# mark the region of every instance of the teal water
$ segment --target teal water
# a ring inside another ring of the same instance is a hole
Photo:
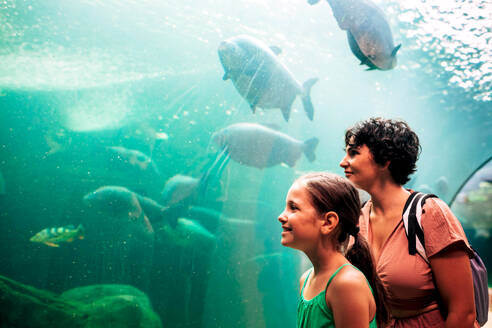
[[[344,32],[340,30],[325,0],[313,6],[299,0],[255,1],[74,1],[0,1],[0,275],[58,293],[79,286],[104,283],[132,284],[146,293],[165,327],[293,327],[299,275],[307,266],[305,258],[279,244],[281,229],[276,219],[283,207],[285,195],[293,179],[304,172],[322,169],[344,174],[338,164],[343,155],[343,131],[357,121],[374,115],[405,119],[418,132],[423,148],[412,188],[427,188],[448,202],[477,167],[492,156],[492,120],[492,22],[490,2],[480,0],[427,2],[375,1],[388,15],[396,44],[402,43],[395,69],[388,71],[366,71],[351,53]],[[199,223],[211,236],[180,221],[182,231],[166,230],[167,223],[153,223],[158,238],[128,237],[129,216],[108,215],[85,205],[83,196],[102,186],[119,185],[160,202],[164,182],[178,174],[200,178],[218,151],[211,141],[212,133],[237,122],[273,123],[283,132],[302,141],[316,136],[320,139],[314,163],[302,156],[293,169],[284,164],[260,170],[230,161],[221,176],[212,180],[195,205],[215,211],[211,218],[199,211],[185,215]],[[285,122],[279,110],[257,110],[255,115],[230,82],[221,80],[224,73],[216,51],[221,40],[246,33],[283,49],[279,58],[300,82],[319,77],[311,92],[315,113],[314,121],[308,121],[299,98],[295,101],[289,123]],[[491,269],[490,230],[490,197],[478,204],[484,214],[462,219],[468,237]],[[86,228],[85,238],[55,248],[29,242],[29,238],[44,228],[82,223]],[[105,148],[115,146],[138,150],[151,157],[159,173],[127,162],[122,164]]]

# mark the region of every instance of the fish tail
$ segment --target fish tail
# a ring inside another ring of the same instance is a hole
[[[313,162],[316,158],[315,154],[315,150],[319,142],[319,139],[315,137],[309,139],[304,142],[304,148],[303,150],[305,155],[310,162]]]
[[[303,85],[303,91],[302,100],[304,109],[309,119],[312,121],[314,116],[314,107],[313,107],[310,94],[312,86],[318,81],[318,78],[314,78],[307,80]]]

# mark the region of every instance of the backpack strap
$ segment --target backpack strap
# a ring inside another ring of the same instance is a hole
[[[409,254],[414,255],[417,253],[428,263],[428,259],[425,250],[425,244],[424,235],[421,224],[422,209],[425,203],[426,199],[437,196],[430,194],[426,194],[418,192],[413,192],[409,197],[405,205],[402,218],[403,220],[406,233],[408,240],[408,244]]]

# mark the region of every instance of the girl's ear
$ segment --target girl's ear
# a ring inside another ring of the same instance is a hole
[[[339,221],[339,217],[337,213],[332,211],[328,212],[323,215],[323,222],[321,228],[321,233],[324,234],[328,234],[332,232],[338,225]]]

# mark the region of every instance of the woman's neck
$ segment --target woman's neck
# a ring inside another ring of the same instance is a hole
[[[370,196],[371,194],[372,207],[372,211],[376,212],[375,214],[383,214],[393,211],[396,207],[398,209],[404,205],[407,199],[410,194],[404,187],[398,184],[394,183],[386,183],[384,184],[380,184],[380,186],[376,187],[369,191]]]

